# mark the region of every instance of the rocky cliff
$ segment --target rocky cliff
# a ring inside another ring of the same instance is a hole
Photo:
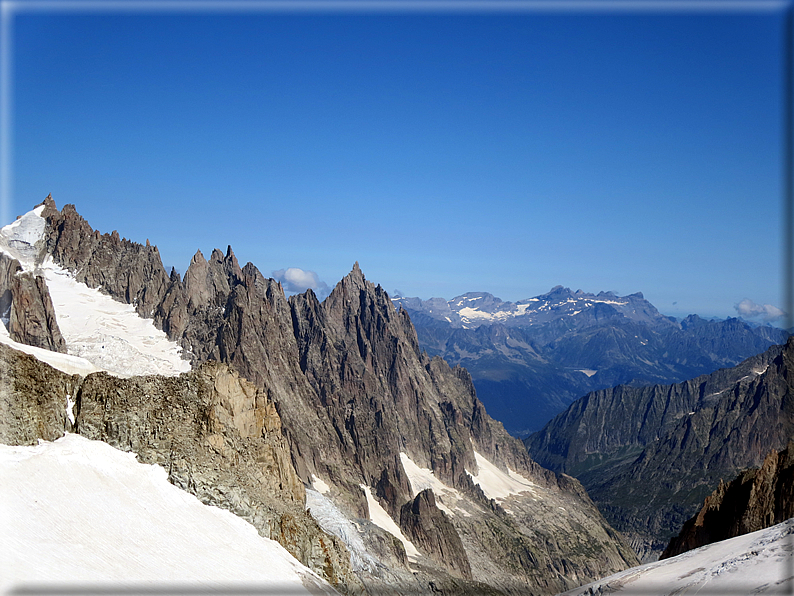
[[[619,387],[588,394],[526,441],[530,453],[543,465],[572,474],[581,480],[611,523],[637,540],[637,546],[659,552],[722,479],[732,477],[744,468],[760,465],[769,449],[781,449],[794,434],[794,396],[791,371],[794,364],[794,339],[783,346],[775,346],[731,369],[726,369],[679,384],[641,388]]]
[[[81,281],[135,307],[180,344],[196,371],[173,379],[145,377],[121,380],[104,375],[89,376],[81,387],[76,429],[168,466],[173,482],[253,520],[300,557],[337,586],[347,586],[347,570],[336,558],[343,550],[321,536],[332,555],[316,557],[317,536],[296,513],[269,512],[281,499],[293,507],[303,486],[310,487],[326,511],[334,507],[357,527],[356,531],[340,530],[338,515],[323,522],[353,553],[352,568],[368,590],[472,592],[553,593],[637,562],[624,540],[609,527],[576,480],[544,470],[529,458],[524,447],[485,412],[467,372],[421,352],[408,313],[396,310],[384,290],[366,280],[357,264],[321,304],[311,291],[287,300],[279,283],[264,277],[251,262],[240,268],[232,250],[195,255],[183,277],[166,274],[155,247],[96,232],[69,205],[58,211],[50,198],[41,212],[47,223],[45,253]],[[246,489],[214,489],[215,485],[228,486],[224,470],[233,463],[246,482],[268,495],[265,503]],[[247,397],[238,403],[219,396],[216,384],[218,374],[235,376],[232,370]],[[396,537],[401,523],[409,537]],[[422,492],[432,484],[434,498]],[[356,580],[350,580],[349,591],[356,591]],[[218,369],[215,361],[234,367]]]
[[[721,482],[715,491],[706,498],[700,511],[686,522],[678,536],[672,539],[660,557],[665,559],[708,544],[764,529],[794,517],[794,441],[790,441],[785,449],[779,452],[774,450],[768,454],[760,468],[747,470],[728,483]]]

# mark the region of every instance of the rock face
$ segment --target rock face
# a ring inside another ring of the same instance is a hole
[[[721,482],[717,489],[706,498],[700,511],[685,523],[679,535],[671,540],[659,559],[668,558],[708,544],[770,527],[794,516],[794,441],[789,441],[786,450],[769,452],[760,469],[752,469],[744,472],[727,484]]]
[[[23,271],[20,263],[4,254],[0,254],[0,310],[8,321],[7,325],[9,336],[17,342],[59,352],[66,352],[66,345],[58,326],[50,295],[44,279],[30,271]]]
[[[143,245],[120,238],[116,230],[110,234],[101,234],[93,229],[76,211],[73,205],[67,205],[59,212],[49,195],[44,204],[42,215],[47,221],[46,248],[56,262],[73,273],[76,280],[94,288],[98,288],[119,300],[133,305],[142,317],[151,317],[155,306],[160,302],[168,282],[168,277],[164,269],[156,246]]]
[[[439,564],[445,567],[452,573],[471,580],[472,576],[470,565],[461,541],[453,525],[442,511],[437,508],[432,489],[425,489],[416,496],[414,500],[406,503],[402,506],[400,513],[400,527],[414,544]]]
[[[637,546],[660,552],[669,539],[697,509],[705,496],[717,486],[722,478],[731,477],[747,467],[760,465],[769,449],[782,449],[794,432],[794,392],[792,388],[794,340],[790,339],[785,346],[775,346],[731,369],[721,370],[681,384],[641,388],[619,387],[588,394],[526,441],[529,451],[538,461],[552,469],[572,474],[579,478],[611,523],[637,541]]]
[[[382,561],[354,568],[370,592],[397,588],[400,593],[436,591],[463,592],[554,593],[637,563],[627,544],[609,527],[576,480],[551,473],[532,461],[523,446],[486,413],[467,372],[421,351],[408,313],[396,310],[385,291],[366,280],[357,263],[322,304],[311,291],[287,299],[279,283],[263,276],[251,262],[241,268],[231,250],[194,255],[183,279],[174,271],[167,277],[155,249],[94,232],[70,205],[58,212],[49,200],[42,214],[47,220],[47,249],[56,261],[90,286],[98,286],[118,300],[131,303],[181,345],[196,370],[173,381],[145,377],[126,381],[91,375],[82,390],[77,429],[125,449],[134,449],[171,470],[172,481],[206,499],[253,519],[303,561],[339,587],[347,581],[347,569],[332,556],[318,555],[329,543],[320,548],[310,522],[290,509],[281,511],[272,502],[284,499],[291,505],[302,499],[296,486],[328,485],[328,496],[349,520],[355,520],[363,541],[400,568],[391,571]],[[433,498],[450,512],[446,524],[423,497],[416,522],[409,526],[423,545],[416,561],[407,561],[402,544],[368,520],[376,518],[368,494],[399,524],[405,504],[412,508],[424,487],[413,484],[403,462],[407,458],[445,488]],[[241,389],[247,398],[220,398],[213,361],[231,366],[256,389]],[[474,481],[484,460],[506,479],[522,477],[520,488],[490,497]],[[213,489],[232,484],[221,472],[233,462],[242,477],[270,500],[251,489]],[[455,552],[454,560],[438,561],[439,552]],[[265,429],[275,410],[280,424]],[[352,537],[340,531],[337,535],[353,548]],[[184,429],[172,437],[171,427]]]
[[[80,377],[67,375],[44,364],[33,357],[13,349],[0,343],[0,443],[11,445],[35,445],[39,439],[51,441],[61,437],[66,430],[71,430],[72,426],[67,413],[81,383]]]

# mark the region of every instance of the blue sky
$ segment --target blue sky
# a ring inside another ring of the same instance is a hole
[[[535,296],[558,284],[588,291],[643,292],[664,314],[733,316],[741,299],[782,307],[781,140],[781,10],[745,11],[454,11],[195,12],[24,11],[13,15],[12,143],[10,215],[22,214],[51,193],[59,206],[72,202],[95,229],[157,244],[166,264],[183,273],[193,253],[231,244],[241,264],[251,260],[266,275],[291,267],[312,271],[331,287],[358,261],[368,279],[409,296],[450,298],[467,291],[488,291],[508,301]]]

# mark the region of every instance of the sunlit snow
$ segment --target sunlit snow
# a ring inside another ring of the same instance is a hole
[[[512,494],[518,494],[524,492],[534,493],[534,483],[508,468],[508,473],[504,472],[490,462],[484,457],[475,451],[476,462],[479,470],[476,476],[467,471],[474,483],[478,484],[488,498],[495,499],[503,499]]]
[[[0,592],[6,593],[9,589],[24,592],[24,584],[70,586],[72,594],[99,582],[129,587],[155,586],[166,591],[169,586],[192,586],[222,591],[239,585],[261,590],[285,589],[292,593],[310,593],[306,586],[332,594],[330,587],[287,553],[280,544],[260,536],[254,527],[227,511],[205,505],[168,482],[166,470],[158,466],[137,463],[134,454],[122,452],[106,444],[70,434],[52,443],[42,442],[36,446],[15,447],[0,445],[0,515],[3,530],[0,535]]]
[[[173,376],[190,370],[190,364],[180,358],[181,349],[176,343],[169,340],[164,332],[155,327],[152,320],[140,317],[132,305],[124,304],[74,279],[73,275],[47,257],[41,267],[51,296],[58,324],[70,354],[84,358],[103,370],[122,377],[156,374]]]
[[[416,548],[402,533],[399,527],[392,519],[387,512],[372,495],[370,487],[362,484],[360,486],[365,493],[370,515],[370,521],[397,538],[402,542],[409,560],[415,561],[419,558],[419,553]]]
[[[0,228],[0,251],[19,261],[24,271],[32,271],[35,266],[35,261],[40,247],[34,245],[43,237],[46,221],[40,216],[45,206],[41,205],[35,209],[27,213],[12,223]]]
[[[606,593],[620,595],[664,596],[678,594],[791,594],[794,587],[794,570],[792,553],[794,549],[794,517],[782,523],[769,528],[708,545],[668,559],[629,569],[565,593],[569,596],[574,596]]]

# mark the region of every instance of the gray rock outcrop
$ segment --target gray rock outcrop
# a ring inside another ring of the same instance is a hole
[[[402,506],[400,514],[400,528],[418,548],[439,564],[445,567],[452,573],[468,579],[472,579],[471,569],[465,550],[453,525],[442,511],[437,507],[433,493],[431,489],[425,489],[416,496],[413,501],[409,501]]]
[[[66,353],[66,345],[58,326],[52,301],[45,280],[31,271],[24,271],[18,261],[0,252],[0,309],[10,337],[17,342],[63,353]]]

